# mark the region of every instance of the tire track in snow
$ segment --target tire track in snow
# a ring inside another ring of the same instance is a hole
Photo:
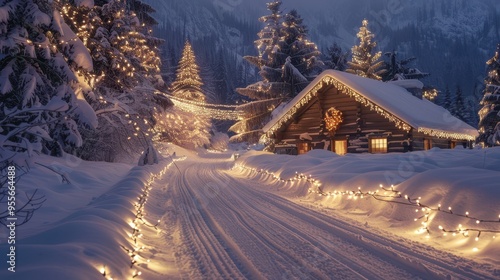
[[[230,228],[230,232],[240,240],[240,244],[244,243],[247,248],[249,242],[258,243],[249,253],[254,253],[250,256],[254,261],[258,258],[264,258],[269,259],[274,265],[264,270],[262,264],[259,267],[266,278],[282,274],[287,270],[291,270],[290,274],[298,278],[305,278],[310,277],[316,279],[326,279],[325,272],[331,273],[336,272],[336,276],[343,279],[351,279],[354,273],[356,279],[363,278],[362,276],[347,266],[344,266],[332,259],[332,261],[337,263],[337,267],[332,267],[329,271],[324,269],[315,267],[307,263],[308,258],[303,255],[297,257],[296,251],[288,248],[290,243],[305,243],[313,248],[312,245],[296,235],[284,237],[286,230],[277,222],[270,220],[266,220],[266,224],[260,226],[259,231],[253,228],[259,225],[255,218],[251,215],[247,213],[249,208],[240,209],[236,208],[241,211],[235,211],[235,205],[244,205],[240,201],[234,205],[229,204],[230,199],[217,196],[212,201],[216,207],[213,207],[212,212],[220,212],[211,214],[217,216],[217,220]],[[279,239],[273,234],[280,227],[282,238]],[[316,250],[301,251],[310,255],[317,254]],[[232,217],[221,219],[225,214],[230,212]],[[259,215],[257,217],[261,220],[266,217]],[[232,200],[240,200],[233,196]],[[238,248],[237,250],[244,250],[245,248]],[[255,247],[259,248],[256,254]],[[238,245],[233,240],[232,244]],[[221,209],[225,211],[216,211]],[[263,230],[264,226],[267,230]],[[272,229],[271,233],[268,229]],[[338,268],[339,264],[341,269]]]
[[[375,272],[366,268],[368,262],[358,262],[359,256],[365,252],[357,250],[358,256],[353,257],[353,244],[347,243],[338,238],[331,237],[329,232],[314,227],[305,219],[301,220],[290,214],[289,205],[294,203],[287,202],[276,208],[275,201],[269,198],[274,196],[261,191],[251,190],[254,188],[261,189],[256,182],[250,182],[246,186],[255,185],[251,188],[232,188],[233,200],[238,200],[244,213],[251,213],[267,223],[259,229],[261,240],[273,240],[273,234],[279,231],[280,238],[288,241],[275,246],[280,254],[288,254],[288,259],[295,258],[297,263],[305,267],[307,272],[306,277],[317,271],[318,275],[313,275],[315,279],[322,278],[326,279],[335,274],[335,278],[344,279],[358,278],[377,279],[385,279],[389,276],[399,275],[398,278],[407,278],[411,275],[399,270],[392,265],[390,274],[383,276],[388,273],[384,270]],[[298,250],[291,250],[291,252],[284,252],[281,247],[285,248],[291,244],[299,244]],[[371,262],[375,262],[374,266],[388,267],[388,264],[384,263],[379,260],[371,258]],[[211,173],[215,180],[229,175],[222,173]],[[301,231],[296,228],[303,224]],[[234,206],[227,205],[228,209]],[[237,180],[232,182],[237,184]],[[324,236],[329,236],[326,240]]]
[[[265,278],[287,277],[319,279],[327,279],[332,277],[344,279],[381,279],[385,278],[364,268],[364,264],[358,264],[350,259],[357,258],[343,258],[342,262],[338,259],[340,254],[329,255],[327,250],[321,246],[321,241],[309,237],[310,231],[302,234],[281,220],[243,202],[240,198],[239,188],[235,188],[239,183],[225,173],[214,171],[214,164],[198,165],[191,165],[184,172],[186,180],[185,185],[192,191],[191,195],[199,201],[200,192],[205,182],[215,182],[224,188],[222,192],[205,198],[206,205],[202,205],[205,211],[206,220],[212,220],[214,235],[222,236],[227,234],[219,232],[215,234],[216,228],[225,228],[229,232],[225,238],[233,241],[225,242],[225,246],[232,243],[234,247],[230,250],[234,252],[240,251],[253,261]],[[271,262],[267,263],[257,262],[261,258],[265,258],[271,256]],[[249,194],[242,198],[254,201],[253,194]],[[216,167],[222,169],[224,165],[219,163]],[[254,246],[247,245],[252,242]],[[193,172],[197,172],[196,177]],[[196,191],[193,186],[197,186]]]
[[[184,244],[191,259],[192,269],[196,270],[190,277],[209,279],[274,279],[278,278],[323,279],[439,279],[443,278],[464,279],[493,279],[473,268],[457,270],[456,261],[467,261],[453,255],[411,242],[406,244],[371,232],[364,228],[350,224],[342,219],[322,214],[311,209],[294,203],[273,193],[259,181],[252,180],[236,172],[226,172],[231,163],[223,159],[197,159],[201,162],[188,161],[179,164],[182,174],[173,175],[173,199],[182,214],[178,217],[181,221]],[[436,256],[444,258],[436,260]]]
[[[287,207],[293,203],[296,206],[289,208],[290,212],[297,216],[303,215],[305,219],[309,220],[314,226],[322,227],[329,232],[334,232],[344,240],[352,242],[372,253],[388,259],[398,267],[403,268],[412,274],[427,279],[443,278],[462,279],[497,279],[495,276],[484,273],[481,269],[481,265],[472,263],[471,261],[446,252],[440,251],[424,244],[420,244],[412,241],[400,242],[404,239],[399,237],[397,242],[381,235],[372,233],[365,229],[351,224],[342,219],[331,217],[294,203],[270,193],[265,187],[257,187],[258,191],[254,192],[255,196],[259,196],[264,199],[273,197],[274,203]],[[467,264],[467,266],[459,266],[459,264]],[[268,193],[263,195],[262,190]]]
[[[233,262],[231,258],[226,251],[224,247],[219,241],[212,230],[206,222],[202,214],[199,210],[198,203],[192,193],[190,193],[188,183],[186,179],[187,174],[186,172],[181,176],[177,174],[177,179],[174,185],[176,198],[180,198],[179,209],[182,214],[180,218],[182,218],[182,231],[185,236],[185,244],[188,248],[194,259],[193,266],[195,266],[199,273],[198,277],[204,278],[225,279],[241,279],[245,278]]]

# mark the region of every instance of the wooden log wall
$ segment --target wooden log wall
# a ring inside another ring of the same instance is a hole
[[[348,152],[353,153],[368,152],[368,139],[370,135],[386,135],[388,143],[388,152],[404,152],[403,141],[408,140],[408,133],[395,127],[394,123],[389,121],[375,112],[357,102],[346,94],[332,86],[330,86],[318,92],[318,97],[312,99],[310,104],[304,106],[303,110],[299,111],[294,121],[285,126],[283,130],[279,132],[279,142],[290,144],[297,143],[301,134],[308,133],[313,139],[311,145],[321,149],[323,141],[329,141],[330,137],[327,131],[322,128],[324,114],[329,108],[334,107],[342,112],[343,116],[343,122],[335,134],[334,139],[348,139]]]

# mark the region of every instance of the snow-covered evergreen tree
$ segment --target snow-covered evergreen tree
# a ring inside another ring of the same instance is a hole
[[[397,59],[397,51],[389,52],[384,55],[390,60],[386,62],[385,61],[386,71],[382,76],[382,80],[385,81],[399,80],[408,79],[421,79],[426,77],[430,75],[429,73],[425,73],[416,68],[410,66],[416,59],[415,57],[411,57],[406,59],[400,60]]]
[[[33,0],[22,1],[4,0],[0,16],[0,49],[2,53],[0,63],[0,139],[1,161],[9,160],[17,152],[41,152],[53,155],[60,155],[64,149],[71,149],[82,145],[82,138],[78,128],[85,127],[92,129],[97,126],[97,119],[93,110],[83,98],[78,98],[75,90],[79,90],[79,82],[72,69],[80,68],[88,71],[92,71],[92,62],[82,43],[64,22],[54,2]]]
[[[480,104],[482,107],[479,112],[479,133],[478,142],[489,147],[496,145],[500,145],[500,69],[500,44],[498,44],[495,54],[492,58],[487,61],[487,75],[484,82],[485,86],[483,98]]]
[[[373,79],[380,80],[382,79],[381,75],[385,74],[385,69],[383,69],[384,63],[381,59],[381,52],[376,52],[375,49],[377,44],[373,37],[375,36],[368,28],[368,20],[364,19],[357,35],[360,41],[358,45],[352,47],[352,61],[348,62],[348,68],[346,72]]]
[[[283,81],[290,89],[289,98],[293,97],[305,87],[322,69],[323,63],[319,58],[321,54],[316,45],[308,39],[307,29],[300,15],[294,9],[285,15],[280,34],[281,34],[276,53],[279,65],[282,65],[281,77]]]
[[[105,5],[95,7],[96,14],[91,18],[98,27],[92,35],[88,46],[95,61],[96,73],[100,76],[104,74],[102,81],[97,86],[103,86],[120,91],[132,88],[137,85],[142,78],[146,78],[152,81],[154,81],[160,70],[160,60],[157,47],[161,44],[161,40],[151,36],[151,26],[143,25],[138,18],[134,11],[128,8],[126,1],[114,0],[109,0]]]
[[[244,58],[260,69],[259,73],[263,80],[243,88],[238,88],[237,92],[253,100],[239,107],[243,118],[229,129],[238,135],[232,136],[231,141],[240,141],[257,142],[262,134],[261,129],[270,118],[272,111],[283,102],[291,99],[307,85],[323,64],[319,58],[320,54],[316,45],[307,39],[307,30],[301,18],[295,10],[290,11],[282,20],[281,9],[281,1],[268,2],[268,10],[272,13],[259,19],[266,24],[262,31],[258,33],[259,39],[254,42],[259,52],[259,56],[249,56]]]
[[[451,92],[448,85],[446,85],[446,86],[442,103],[442,107],[446,109],[451,112],[452,101],[452,97]]]
[[[271,67],[275,66],[273,62],[276,58],[275,56],[276,50],[276,46],[280,36],[281,25],[282,19],[282,14],[281,7],[282,1],[278,0],[267,3],[267,7],[271,14],[263,16],[258,20],[262,22],[266,25],[258,34],[259,39],[255,40],[255,44],[258,52],[258,56],[249,56],[245,57],[245,59],[260,69],[264,65]]]
[[[228,102],[228,87],[226,79],[227,75],[223,53],[222,51],[218,51],[217,58],[215,66],[213,67],[214,75],[214,87],[216,102],[222,104]]]
[[[73,7],[74,12],[68,14],[70,19],[78,15],[85,18],[85,22],[90,21],[92,28],[88,28],[89,32],[80,32],[81,28],[77,25],[73,26],[82,40],[90,51],[94,66],[94,77],[92,85],[95,94],[95,98],[92,104],[98,114],[100,126],[97,131],[85,131],[84,136],[86,140],[84,145],[79,151],[79,155],[86,159],[112,161],[116,159],[119,154],[132,154],[138,150],[139,145],[141,150],[148,146],[152,134],[150,130],[154,121],[154,112],[163,110],[170,103],[167,98],[153,91],[153,86],[159,86],[163,84],[160,74],[160,61],[157,47],[162,41],[152,36],[152,26],[141,21],[139,17],[144,19],[151,10],[137,4],[141,1],[97,0],[92,8],[85,10],[83,6]],[[135,9],[139,9],[137,15]],[[152,24],[156,22],[149,20]],[[139,85],[143,87],[134,88]]]
[[[325,65],[328,69],[332,69],[341,71],[345,71],[347,67],[347,59],[349,55],[349,52],[344,52],[341,46],[336,43],[334,43],[329,47],[327,48],[326,52],[326,56]]]
[[[269,118],[272,110],[280,104],[286,95],[281,82],[281,71],[282,65],[279,64],[276,53],[278,41],[280,38],[282,23],[281,1],[272,1],[266,5],[271,14],[260,17],[259,21],[263,22],[265,26],[258,34],[259,39],[254,42],[258,51],[258,56],[245,56],[246,60],[255,66],[259,68],[261,76],[263,80],[250,85],[245,88],[238,88],[236,92],[254,101],[245,104],[239,107],[242,117],[242,119],[228,129],[237,134],[229,139],[236,142],[238,141],[257,142],[262,134],[261,129],[264,124]],[[273,80],[268,80],[268,78],[273,78]]]
[[[173,95],[181,98],[201,102],[205,102],[205,96],[202,91],[201,87],[203,84],[199,72],[199,67],[196,61],[195,55],[191,45],[189,41],[186,41],[182,55],[178,65],[176,80],[172,83],[171,88]]]
[[[470,116],[464,102],[464,99],[461,87],[457,85],[455,97],[451,107],[452,107],[452,115],[466,122],[468,122]]]

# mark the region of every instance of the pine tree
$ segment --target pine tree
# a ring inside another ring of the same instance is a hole
[[[71,30],[65,30],[71,38],[78,37],[82,42],[85,47],[87,47],[88,39],[96,27],[93,20],[94,13],[92,13],[93,3],[84,1],[72,3],[68,1],[55,0],[56,6],[61,13],[65,23],[68,25]],[[94,72],[93,62],[89,54],[86,54],[86,59],[93,67],[82,67],[76,64],[69,64],[72,70],[78,78],[80,89],[76,91],[80,98],[85,98],[89,103],[96,102],[96,97],[94,91],[91,89],[95,86],[96,76]],[[72,52],[71,48],[66,48],[66,51]]]
[[[443,99],[442,107],[446,109],[451,113],[452,109],[452,99],[451,92],[448,85],[446,85],[444,96],[444,101]]]
[[[224,58],[224,54],[223,54],[222,50],[218,52],[216,64],[214,68],[214,88],[216,96],[217,103],[226,103],[228,98],[228,87],[226,79],[227,75]]]
[[[453,115],[461,120],[468,122],[468,113],[464,103],[464,100],[462,91],[461,86],[457,85],[455,97],[455,98],[452,106],[453,110],[452,116]]]
[[[266,25],[258,34],[259,39],[254,42],[258,51],[258,56],[245,56],[244,58],[253,65],[259,68],[261,76],[264,80],[250,85],[245,88],[238,88],[236,92],[254,101],[241,105],[239,109],[243,117],[242,120],[231,126],[229,130],[237,134],[231,138],[231,141],[238,141],[257,142],[262,134],[261,128],[269,118],[272,110],[278,106],[284,98],[285,93],[283,87],[283,83],[280,83],[282,65],[279,64],[276,54],[278,40],[280,38],[282,22],[281,1],[274,1],[267,4],[267,8],[272,13],[258,19]],[[274,80],[267,80],[272,77]]]
[[[411,63],[417,59],[415,57],[411,57],[406,59],[401,60],[397,60],[397,51],[390,52],[386,53],[385,52],[385,56],[389,58],[389,62],[385,62],[385,72],[382,76],[383,81],[399,80],[406,79],[421,79],[426,77],[430,75],[429,73],[425,73],[416,68],[410,67]]]
[[[103,84],[118,90],[126,90],[138,85],[143,77],[154,81],[154,76],[159,75],[160,65],[160,61],[157,47],[161,44],[161,40],[150,35],[152,31],[148,26],[142,24],[139,20],[135,12],[129,9],[124,1],[116,0],[112,0],[97,9],[100,20],[96,23],[99,27],[96,31],[92,39],[93,44],[90,48],[96,60],[102,62],[98,70],[105,74]]]
[[[99,128],[95,131],[84,131],[85,144],[78,152],[81,157],[90,160],[101,160],[112,161],[116,159],[119,154],[132,154],[148,145],[151,137],[150,129],[154,121],[153,116],[155,112],[160,111],[170,104],[166,97],[155,93],[151,90],[143,90],[135,86],[142,85],[144,89],[162,85],[163,81],[160,75],[160,61],[158,53],[158,45],[163,41],[152,36],[151,25],[143,23],[139,18],[146,18],[151,9],[142,8],[136,13],[135,9],[140,1],[98,0],[93,7],[70,6],[73,10],[67,9],[66,20],[73,20],[79,18],[91,23],[85,32],[77,23],[71,25],[90,51],[94,67],[93,77],[91,86],[95,94],[92,105],[99,117]],[[122,145],[112,145],[118,142]]]
[[[307,29],[303,23],[301,18],[294,9],[282,19],[280,8],[281,1],[275,1],[267,4],[271,14],[259,19],[267,24],[262,31],[258,33],[259,39],[255,41],[260,56],[249,56],[244,58],[260,69],[259,73],[263,80],[243,88],[237,88],[238,93],[251,99],[252,101],[238,107],[244,118],[229,129],[238,134],[231,138],[231,141],[240,141],[257,142],[262,134],[261,129],[269,119],[273,110],[283,102],[291,99],[307,85],[324,63],[319,59],[320,53],[315,44],[307,39]]]
[[[178,67],[177,72],[176,79],[171,86],[171,90],[174,95],[184,99],[192,100],[201,102],[205,102],[205,97],[202,92],[201,87],[203,84],[199,74],[199,69],[194,52],[190,43],[186,40],[184,48]]]
[[[483,98],[480,104],[482,107],[479,112],[479,136],[477,141],[485,146],[490,147],[496,145],[500,145],[500,69],[500,44],[498,44],[495,55],[491,59],[487,61],[487,75],[484,82],[485,86]]]
[[[374,52],[377,44],[374,40],[374,35],[368,28],[368,20],[362,20],[362,25],[357,35],[360,41],[359,45],[352,47],[352,61],[348,62],[348,68],[346,72],[373,79],[382,80],[381,75],[385,74],[385,68],[383,70],[384,62],[380,60],[381,56],[381,52]]]
[[[61,155],[64,149],[69,150],[82,145],[82,138],[79,131],[81,127],[95,128],[97,124],[95,113],[84,99],[79,99],[75,92],[79,87],[77,78],[72,71],[72,67],[92,71],[92,62],[86,60],[88,53],[78,38],[71,37],[71,33],[53,2],[32,0],[28,1],[3,1],[3,15],[0,21],[0,48],[3,54],[0,61],[0,150],[0,161],[10,160],[17,152],[40,152],[53,155]]]
[[[349,54],[349,52],[344,52],[341,46],[336,43],[334,43],[329,47],[328,47],[326,51],[327,59],[325,60],[325,64],[328,69],[338,70],[339,71],[345,71],[347,67],[347,58]]]
[[[253,57],[249,56],[244,58],[251,63],[260,68],[265,65],[269,67],[273,67],[279,64],[273,63],[275,59],[275,55],[276,47],[280,35],[282,14],[281,7],[282,1],[278,0],[267,3],[267,7],[271,14],[263,16],[258,20],[266,24],[265,26],[258,34],[259,39],[255,41],[258,53],[258,57]]]
[[[317,45],[308,39],[307,30],[300,15],[294,9],[285,15],[281,30],[281,37],[277,44],[278,46],[276,54],[279,57],[278,62],[282,66],[281,77],[283,81],[290,89],[289,97],[292,98],[306,86],[322,69],[323,63],[319,58],[321,54],[318,50]]]

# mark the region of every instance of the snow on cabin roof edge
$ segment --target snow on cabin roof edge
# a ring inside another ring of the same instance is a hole
[[[362,77],[344,72],[333,70],[326,70],[317,77],[302,91],[293,99],[268,123],[263,128],[264,133],[273,132],[289,121],[298,110],[307,103],[326,85],[333,85],[346,89],[346,93],[386,118],[400,128],[407,131],[412,127],[417,131],[433,136],[461,140],[474,140],[479,135],[476,129],[455,117],[445,109],[425,99],[419,99],[400,86]]]

